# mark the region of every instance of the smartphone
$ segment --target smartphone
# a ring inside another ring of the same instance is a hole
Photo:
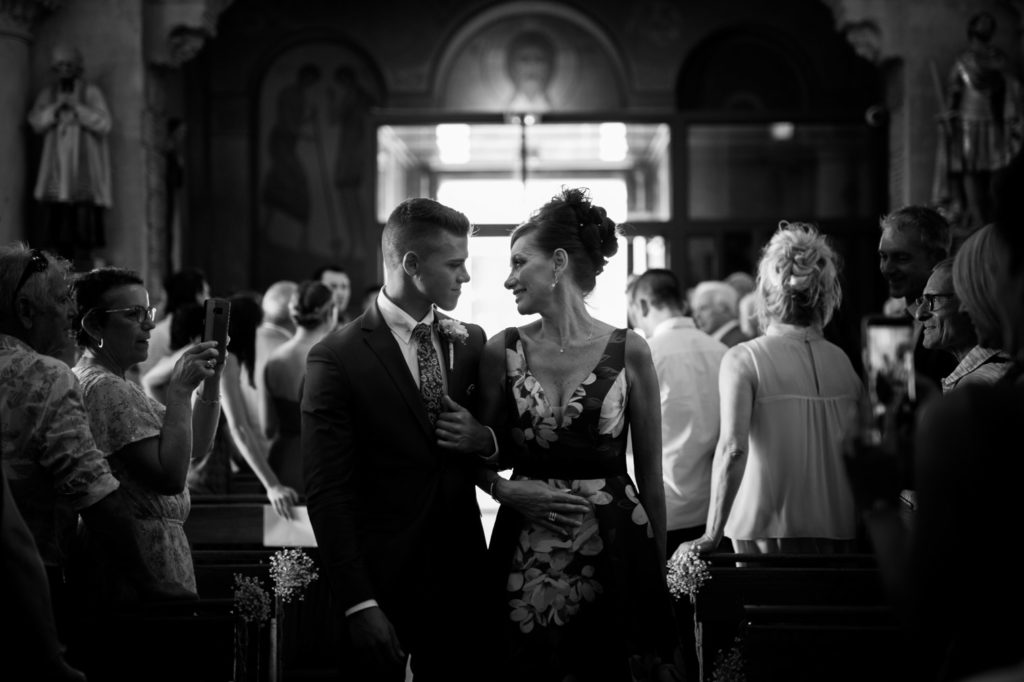
[[[205,323],[203,337],[203,341],[213,340],[218,342],[217,350],[218,352],[217,363],[222,365],[225,360],[230,312],[230,303],[227,299],[219,298],[207,298],[204,304],[205,310]]]
[[[868,391],[871,413],[871,427],[880,430],[886,414],[903,400],[916,401],[913,357],[915,344],[913,322],[908,316],[892,317],[880,315],[867,315],[862,320],[862,339],[864,378]]]

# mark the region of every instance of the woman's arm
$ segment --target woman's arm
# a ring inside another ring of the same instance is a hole
[[[160,494],[174,495],[183,492],[194,444],[192,393],[205,378],[214,375],[214,369],[206,367],[206,361],[217,357],[213,342],[204,342],[191,347],[178,358],[166,391],[166,409],[159,436],[130,443],[114,453],[136,477]],[[205,415],[199,418],[200,425],[209,416]],[[210,407],[204,407],[202,412],[210,412]],[[204,437],[211,439],[211,435],[205,432]]]
[[[625,353],[625,368],[628,388],[627,415],[632,445],[639,497],[650,522],[661,560],[660,565],[664,568],[667,538],[666,532],[666,513],[662,464],[660,389],[649,347],[645,341],[631,331],[627,333]]]
[[[749,448],[749,433],[757,384],[755,368],[748,352],[739,345],[730,349],[723,358],[719,374],[721,428],[712,467],[709,511],[705,535],[695,541],[682,543],[675,554],[685,553],[692,547],[699,552],[713,551],[720,543],[724,535],[724,527],[728,518],[745,470]]]
[[[241,391],[241,367],[237,358],[231,353],[227,353],[220,382],[222,407],[233,439],[241,454],[266,490],[268,498],[278,514],[285,518],[292,519],[291,507],[298,503],[298,495],[294,489],[281,485],[277,476],[270,466],[264,442],[258,436],[255,425],[247,411],[244,398]]]
[[[268,360],[263,369],[263,379],[260,383],[259,398],[259,411],[258,418],[262,434],[267,440],[271,440],[277,435],[279,424],[273,397],[272,384],[272,372],[273,360]]]

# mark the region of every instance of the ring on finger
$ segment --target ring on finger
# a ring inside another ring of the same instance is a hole
[[[555,512],[551,511],[548,515],[548,520],[553,523],[555,522],[557,517]]]
[[[206,367],[211,369],[215,367],[216,362],[214,359],[210,359],[205,362]]]

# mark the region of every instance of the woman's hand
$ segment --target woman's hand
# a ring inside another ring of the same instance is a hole
[[[500,479],[495,487],[495,496],[501,504],[508,504],[530,521],[561,535],[567,535],[582,526],[582,517],[591,510],[590,504],[582,497],[572,493],[567,489],[558,489],[543,481],[531,480],[508,480]]]
[[[278,484],[270,487],[267,491],[267,496],[276,513],[283,518],[290,520],[294,520],[294,514],[291,508],[299,503],[299,497],[297,492],[292,488],[288,486]]]
[[[698,539],[681,543],[673,553],[672,559],[682,558],[685,554],[691,550],[698,554],[704,554],[712,551],[720,544],[720,540],[717,541],[706,533]]]
[[[186,394],[190,394],[204,380],[215,375],[218,369],[216,362],[218,354],[215,341],[205,341],[193,345],[184,352],[175,364],[170,380],[170,388],[182,389]]]

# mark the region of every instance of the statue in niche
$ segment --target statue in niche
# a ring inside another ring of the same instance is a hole
[[[505,108],[509,111],[518,112],[543,112],[551,109],[548,88],[555,73],[556,65],[556,47],[544,33],[536,31],[523,31],[515,36],[508,44],[506,51],[506,71],[514,89],[512,96]]]
[[[111,116],[102,90],[84,79],[84,62],[80,51],[74,47],[59,44],[52,52],[51,68],[55,77],[54,82],[39,93],[28,115],[28,122],[34,132],[43,136],[43,144],[33,196],[41,205],[41,229],[45,235],[38,245],[53,249],[73,262],[90,261],[92,249],[105,246],[104,213],[111,205],[111,173],[107,138],[111,129]]]
[[[968,47],[956,60],[948,78],[944,112],[940,117],[942,137],[937,159],[933,201],[944,208],[958,226],[969,231],[979,228],[992,220],[990,190],[991,174],[1007,165],[1012,157],[1019,152],[1022,142],[1021,91],[1020,82],[1010,70],[1008,59],[1002,50],[991,43],[997,27],[994,17],[989,12],[978,12],[968,22]]]

